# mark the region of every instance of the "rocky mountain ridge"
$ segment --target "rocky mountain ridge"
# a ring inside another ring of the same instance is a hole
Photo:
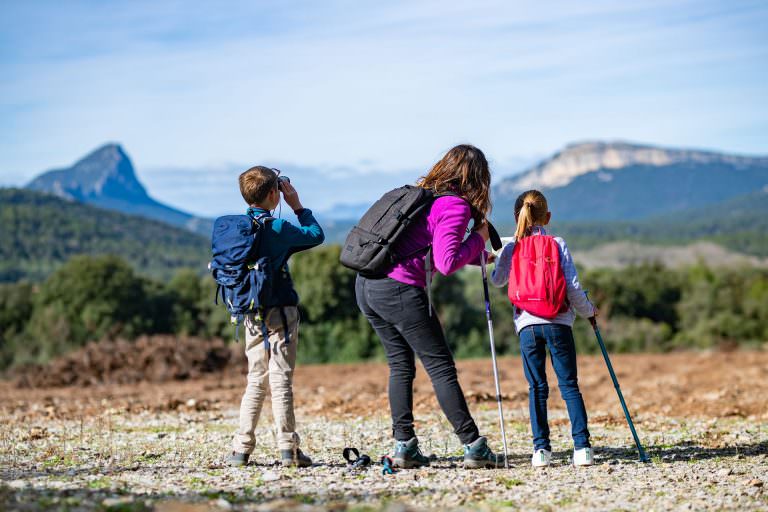
[[[503,181],[498,188],[499,193],[508,193],[519,192],[533,188],[538,188],[543,190],[566,186],[579,176],[593,172],[602,171],[607,172],[632,166],[644,166],[661,167],[682,163],[708,165],[720,164],[736,168],[759,165],[768,167],[768,157],[753,157],[690,149],[669,148],[618,141],[611,142],[597,141],[568,144],[565,148],[526,171]],[[600,177],[607,182],[611,180],[610,174],[605,174]]]
[[[493,215],[495,220],[513,222],[514,202],[520,193],[531,188],[544,191],[554,218],[559,221],[612,221],[635,220],[703,207],[760,190],[768,186],[768,156],[744,156],[688,149],[667,148],[624,142],[592,142],[570,145],[525,172],[502,180],[493,189],[494,208]]]

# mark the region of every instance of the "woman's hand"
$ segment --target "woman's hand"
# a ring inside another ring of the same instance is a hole
[[[488,223],[484,221],[475,231],[480,234],[486,243],[489,239],[489,234]]]

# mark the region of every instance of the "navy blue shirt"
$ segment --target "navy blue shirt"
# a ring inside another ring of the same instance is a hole
[[[291,306],[298,305],[299,299],[292,282],[288,265],[288,260],[292,254],[317,246],[324,241],[324,232],[309,209],[305,208],[296,212],[300,226],[296,226],[284,219],[276,218],[267,220],[265,224],[266,228],[262,236],[259,253],[263,256],[269,256],[272,270],[272,277],[271,296],[264,301],[264,307]],[[248,209],[248,213],[251,217],[255,218],[263,214],[270,214],[267,210],[253,207]]]

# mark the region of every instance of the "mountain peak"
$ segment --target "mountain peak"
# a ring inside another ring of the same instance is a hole
[[[87,202],[107,198],[115,198],[143,202],[149,199],[146,191],[137,178],[131,160],[120,145],[116,143],[106,143],[76,162],[72,167],[49,171],[37,177],[28,184],[27,188],[47,192],[67,199]]]
[[[79,160],[77,164],[89,160],[99,160],[104,161],[111,159],[116,162],[126,160],[130,162],[129,158],[120,144],[115,142],[108,142],[96,149]]]
[[[29,183],[26,188],[51,194],[68,200],[94,205],[99,207],[142,216],[185,228],[194,232],[209,235],[212,225],[212,220],[197,217],[163,204],[151,198],[136,176],[132,162],[119,143],[109,142],[97,148],[67,168],[53,170],[43,173]]]
[[[621,141],[600,141],[592,140],[572,143],[527,171],[503,181],[499,187],[500,192],[507,193],[518,192],[533,188],[548,189],[565,186],[581,175],[598,171],[605,171],[609,172],[635,165],[658,167],[687,162],[703,164],[721,163],[737,167],[753,163],[756,159],[751,157],[724,154],[701,150],[669,148]],[[757,160],[762,160],[768,163],[768,158],[759,156]],[[610,175],[606,174],[605,179],[611,179]]]

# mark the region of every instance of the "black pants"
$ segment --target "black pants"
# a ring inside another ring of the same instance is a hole
[[[389,399],[393,423],[393,433],[396,440],[405,441],[414,436],[413,397],[413,382],[415,375],[415,354],[419,357],[432,382],[440,406],[463,444],[470,444],[479,437],[478,429],[470,413],[457,377],[457,372],[452,354],[446,342],[442,328],[435,313],[430,318],[428,302],[425,290],[419,287],[404,284],[390,278],[370,279],[358,276],[356,283],[356,296],[359,307],[377,333],[384,347],[390,370],[389,387]]]

